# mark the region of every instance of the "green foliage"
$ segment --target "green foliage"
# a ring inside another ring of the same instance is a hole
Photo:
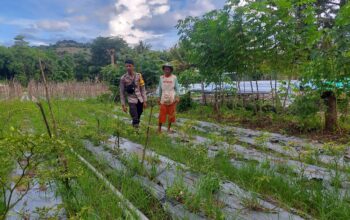
[[[116,78],[120,78],[122,73],[121,73],[115,65],[108,65],[106,66],[101,68],[101,72],[102,78],[103,80],[108,82],[112,82],[116,81]]]
[[[59,82],[75,80],[82,81],[99,79],[109,83],[113,92],[118,90],[120,76],[126,73],[123,62],[127,58],[132,58],[135,62],[135,71],[142,73],[147,87],[154,87],[158,84],[159,77],[162,73],[161,66],[167,58],[167,52],[152,51],[149,45],[142,43],[133,49],[122,39],[117,37],[107,38],[109,37],[98,37],[90,44],[82,44],[72,41],[60,41],[51,46],[31,47],[24,43],[24,36],[19,36],[14,46],[7,48],[0,45],[0,80],[15,80],[19,82],[23,85],[27,85],[30,80],[41,80],[41,73],[39,67],[39,58],[41,59],[44,67],[45,74],[50,80]],[[114,50],[115,67],[111,65],[111,57],[107,50]]]
[[[299,116],[302,118],[305,118],[315,116],[316,113],[320,111],[322,104],[320,97],[317,95],[300,95],[299,97],[298,95],[289,107],[288,110],[291,114]]]
[[[200,82],[201,82],[201,76],[198,71],[192,69],[189,69],[182,71],[178,78],[180,84],[186,88],[190,87],[189,86],[189,85],[194,84]]]
[[[110,55],[109,55],[107,50],[110,49],[114,49],[115,51],[115,57],[117,58],[122,51],[126,49],[127,49],[127,45],[125,41],[122,39],[118,37],[98,37],[92,42],[91,47],[91,63],[95,66],[100,67],[105,66],[109,64],[111,64],[111,60]]]
[[[14,45],[20,47],[28,46],[29,43],[24,40],[25,38],[25,36],[21,35],[17,35],[14,39]]]
[[[51,139],[46,136],[48,135],[37,135],[25,133],[11,128],[12,131],[6,138],[0,139],[0,160],[2,161],[2,165],[0,168],[0,189],[4,192],[8,193],[1,193],[1,201],[5,201],[5,204],[0,211],[1,214],[6,215],[21,198],[14,199],[13,196],[14,191],[20,188],[26,192],[30,190],[34,182],[47,183],[54,180],[60,180],[64,178],[70,178],[76,175],[73,173],[62,172],[63,168],[57,165],[57,157],[61,151],[63,153],[67,145],[64,140],[56,139]],[[15,170],[16,175],[11,175],[9,174]]]
[[[185,184],[182,176],[180,175],[178,175],[175,179],[172,185],[168,188],[166,192],[167,196],[176,200],[180,202],[183,202],[186,197],[188,196],[189,192],[189,191]]]
[[[257,80],[270,78],[281,79],[286,82],[283,91],[276,91],[274,98],[274,107],[279,109],[281,100],[283,104],[282,108],[286,108],[286,101],[289,96],[290,79],[300,78],[303,85],[309,85],[321,95],[325,91],[330,91],[338,95],[348,93],[350,88],[349,77],[349,21],[349,3],[342,0],[338,7],[334,7],[326,2],[315,2],[311,0],[303,1],[278,0],[268,1],[250,1],[243,4],[239,1],[232,0],[227,2],[226,6],[222,9],[209,12],[199,17],[188,17],[179,21],[177,26],[180,37],[180,45],[184,50],[183,56],[198,69],[201,76],[201,81],[219,83],[223,82],[223,73],[230,73],[233,79],[240,80]],[[254,109],[261,109],[258,105],[254,103]]]
[[[116,101],[112,99],[114,99],[115,98],[115,94],[110,94],[106,93],[108,94],[103,94],[97,97],[96,100],[101,103],[107,103],[105,104],[110,103],[112,102],[110,101]]]
[[[180,101],[177,106],[177,111],[182,112],[186,111],[190,109],[194,106],[194,104],[191,98],[191,93],[189,92],[187,93],[181,97]]]
[[[202,177],[197,182],[193,191],[189,190],[185,184],[182,176],[180,175],[176,177],[172,185],[167,189],[167,196],[180,202],[184,204],[187,208],[193,212],[198,212],[203,211],[209,218],[220,219],[224,219],[224,216],[220,209],[220,205],[218,201],[216,201],[215,193],[217,193],[220,188],[220,183],[218,175],[211,173]]]
[[[188,51],[186,58],[195,65],[208,82],[220,82],[224,68],[224,64],[227,63],[222,59],[227,57],[228,49],[223,43],[228,36],[226,31],[229,17],[227,12],[221,11],[213,11],[206,14],[201,18],[188,17],[185,19],[179,21],[177,27],[179,31],[182,46]]]
[[[74,69],[74,78],[78,81],[84,81],[90,79],[88,78],[92,78],[89,74],[89,64],[90,58],[88,54],[87,53],[79,52],[80,53],[73,54],[74,64],[75,68]]]

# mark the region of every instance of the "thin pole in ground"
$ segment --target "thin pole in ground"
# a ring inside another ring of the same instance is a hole
[[[154,106],[152,102],[150,103],[151,105],[150,113],[149,117],[147,129],[146,138],[145,147],[144,145],[142,156],[142,164],[141,162],[142,167],[144,167],[144,163],[146,151],[149,141],[150,131],[150,126],[153,112],[153,108]]]
[[[77,153],[71,148],[70,147],[71,152],[89,169],[109,188],[121,201],[121,204],[117,204],[123,206],[125,206],[121,208],[126,208],[125,213],[132,216],[132,214],[128,211],[130,210],[141,220],[148,220],[148,218],[139,210],[126,198],[125,198],[121,192],[117,190],[111,182],[107,179],[92,165],[80,155]]]
[[[52,137],[52,135],[50,127],[47,120],[46,115],[43,108],[42,103],[40,101],[36,101],[35,104],[39,107],[41,114],[43,118],[44,123],[45,123],[48,134],[51,139]]]
[[[57,126],[56,121],[53,114],[52,107],[51,103],[50,98],[48,87],[46,79],[45,72],[44,72],[42,64],[41,59],[39,59],[39,64],[42,76],[43,82],[44,84],[46,97],[49,108],[50,114],[52,121],[55,134],[57,137]]]
[[[50,115],[52,120],[54,133],[56,138],[58,137],[58,134],[56,121],[53,113],[50,96],[46,79],[45,73],[43,69],[42,63],[40,57],[39,60],[39,64],[43,80],[45,88],[45,94],[47,103],[48,103]],[[65,157],[63,152],[58,152],[58,163],[62,165],[64,169],[65,170],[61,172],[64,174],[67,174],[68,172],[68,163],[66,158]],[[50,138],[52,138],[52,133],[49,128],[51,128],[50,127],[47,120],[45,120],[45,123],[47,127],[49,134]],[[64,178],[64,183],[67,189],[70,189],[69,183],[69,179],[68,178]],[[45,112],[41,104],[41,107],[37,104],[38,105],[43,116],[44,117],[45,116]],[[39,101],[36,103],[40,103]]]

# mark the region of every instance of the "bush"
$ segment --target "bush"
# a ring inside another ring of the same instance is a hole
[[[322,128],[322,122],[321,118],[317,115],[313,115],[308,117],[303,118],[301,117],[297,117],[297,127],[300,132],[305,132],[320,131]]]
[[[315,116],[320,109],[321,100],[317,94],[308,94],[310,95],[305,95],[296,97],[292,104],[289,106],[288,111],[290,114],[301,117],[302,118],[306,118],[311,116]]]
[[[112,100],[115,99],[115,94],[113,93],[106,93],[104,94],[103,94],[97,97],[97,101],[103,103],[109,103],[116,100]],[[118,95],[117,99],[119,97]]]
[[[187,93],[183,96],[182,96],[178,105],[177,106],[177,111],[180,112],[184,112],[188,110],[193,107],[193,102],[191,98],[191,93],[189,92]]]

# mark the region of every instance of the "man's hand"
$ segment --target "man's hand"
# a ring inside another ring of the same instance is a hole
[[[127,111],[127,107],[124,105],[122,105],[122,109],[126,114]]]
[[[158,105],[161,105],[161,101],[159,97],[158,101]]]
[[[143,108],[147,108],[147,102],[143,102]]]
[[[180,98],[178,97],[176,97],[175,102],[175,103],[179,103],[180,102]]]

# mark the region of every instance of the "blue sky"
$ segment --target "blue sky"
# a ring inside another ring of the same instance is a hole
[[[0,45],[4,45],[9,46],[13,44],[13,39],[16,35],[20,34],[24,35],[31,45],[46,45],[54,43],[59,40],[70,39],[82,42],[87,42],[98,36],[121,36],[131,45],[143,40],[151,44],[154,49],[165,49],[174,45],[178,38],[175,26],[178,19],[182,19],[188,16],[199,16],[206,12],[223,7],[225,0],[2,0],[0,4]]]

